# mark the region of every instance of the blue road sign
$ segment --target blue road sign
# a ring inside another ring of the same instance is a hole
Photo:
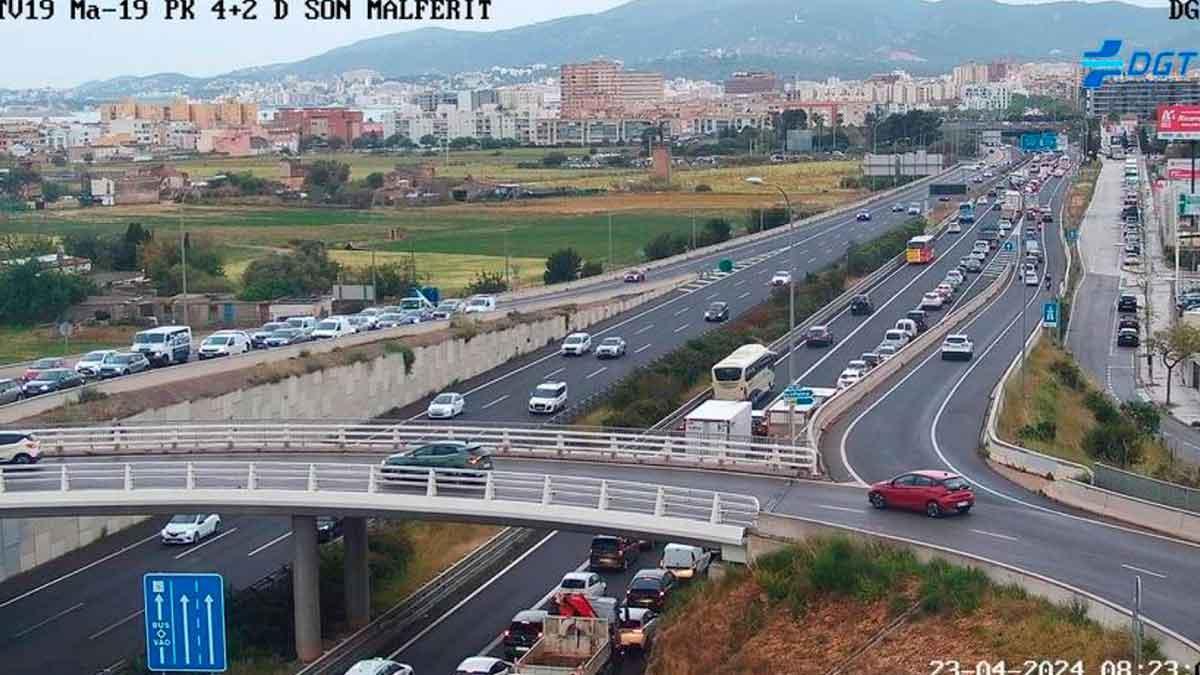
[[[1078,228],[1070,228],[1066,230],[1066,240],[1069,242],[1073,242],[1078,241]]]
[[[1059,306],[1057,300],[1050,300],[1043,303],[1043,311],[1042,322],[1044,327],[1051,328],[1057,328],[1059,321]]]
[[[1014,242],[1010,240],[1004,242],[1004,250],[1008,252],[1012,252],[1015,247]]]
[[[225,672],[227,667],[223,578],[218,574],[146,573],[143,578],[145,627],[146,633],[147,667],[152,671],[197,672]]]

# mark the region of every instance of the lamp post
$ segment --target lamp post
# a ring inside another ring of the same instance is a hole
[[[792,353],[795,348],[795,336],[794,332],[795,322],[795,297],[796,247],[794,239],[795,231],[790,200],[786,192],[780,186],[765,182],[763,178],[755,176],[745,178],[747,183],[775,188],[783,197],[786,205],[789,231],[788,235],[789,245],[789,310],[787,370],[789,387],[793,384],[793,376]]]

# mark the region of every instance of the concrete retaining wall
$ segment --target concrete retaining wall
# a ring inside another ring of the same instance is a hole
[[[180,403],[139,413],[124,421],[137,422],[291,419],[357,419],[378,416],[393,408],[408,405],[459,380],[465,380],[502,365],[512,359],[536,350],[567,335],[634,308],[672,290],[665,287],[625,299],[576,311],[568,317],[558,316],[516,326],[506,330],[480,334],[469,340],[453,339],[413,350],[415,358],[411,372],[406,373],[402,354],[386,354],[372,361],[331,368],[269,384],[254,386],[211,398]]]
[[[922,562],[940,558],[952,564],[979,569],[998,585],[1017,585],[1032,595],[1042,597],[1061,606],[1079,605],[1086,608],[1088,617],[1103,627],[1113,630],[1129,630],[1131,618],[1128,610],[1082,590],[1004,563],[921,542],[808,519],[770,514],[762,514],[754,531],[747,539],[747,557],[751,560],[784,546],[789,542],[817,537],[846,536],[862,542],[887,544],[909,550]],[[1143,619],[1145,635],[1157,641],[1165,657],[1184,663],[1200,663],[1200,646],[1156,622]]]
[[[1195,542],[1200,542],[1200,514],[1176,509],[1107,490],[1073,480],[1066,479],[1050,482],[1043,490],[1044,495],[1067,505],[1153,530],[1168,535]]]
[[[0,581],[26,571],[75,549],[89,544],[102,537],[145,520],[145,516],[73,517],[0,520]]]

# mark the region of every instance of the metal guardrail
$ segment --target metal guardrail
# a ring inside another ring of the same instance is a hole
[[[691,438],[680,434],[609,431],[582,431],[574,428],[469,426],[401,423],[388,426],[360,423],[321,424],[303,423],[184,423],[171,425],[64,427],[31,430],[46,451],[63,455],[169,453],[173,452],[294,450],[318,452],[393,451],[438,440],[459,440],[485,444],[493,454],[504,457],[556,459],[620,463],[663,464],[815,475],[818,468],[816,455],[811,448],[752,440]]]
[[[267,508],[287,494],[286,508],[291,508],[310,494],[343,499],[349,509],[368,504],[360,497],[379,495],[381,507],[389,496],[423,497],[422,504],[447,499],[466,516],[473,512],[466,502],[482,502],[482,509],[491,509],[493,504],[532,504],[542,511],[560,506],[612,513],[617,528],[632,515],[752,528],[760,510],[756,497],[697,489],[585,477],[479,470],[435,469],[367,464],[329,464],[286,462],[182,462],[160,461],[133,463],[65,463],[51,469],[35,466],[6,467],[0,473],[0,511],[44,511],[50,515],[90,507],[93,496],[97,505],[122,505],[143,507],[161,502],[166,506],[196,502],[219,504],[224,499],[248,503],[254,495],[262,495],[261,507]]]

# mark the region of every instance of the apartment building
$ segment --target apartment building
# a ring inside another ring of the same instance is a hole
[[[102,104],[98,108],[101,122],[109,122],[123,120],[136,120],[186,122],[191,122],[199,129],[213,128],[217,126],[242,126],[257,123],[258,109],[257,104],[233,102],[213,103],[190,103],[184,99],[176,99],[166,103],[136,101],[131,98],[119,102]]]
[[[565,64],[560,67],[561,116],[566,119],[581,119],[604,116],[654,105],[665,100],[665,81],[660,73],[625,71],[619,62],[602,60],[581,64]]]
[[[1122,116],[1131,114],[1142,120],[1154,120],[1159,105],[1200,104],[1200,79],[1181,79],[1107,78],[1101,87],[1084,91],[1085,103],[1088,114],[1102,118],[1114,113]]]
[[[725,96],[738,96],[759,94],[778,91],[780,87],[778,79],[774,73],[766,72],[739,72],[724,81],[723,85]]]
[[[283,108],[275,113],[275,125],[296,131],[302,138],[310,137],[326,140],[337,138],[348,144],[362,136],[362,127],[364,119],[363,113],[345,108]]]
[[[977,83],[963,86],[961,92],[962,107],[967,110],[984,110],[999,111],[1006,110],[1011,103],[1012,91],[1011,87],[1005,83]]]

